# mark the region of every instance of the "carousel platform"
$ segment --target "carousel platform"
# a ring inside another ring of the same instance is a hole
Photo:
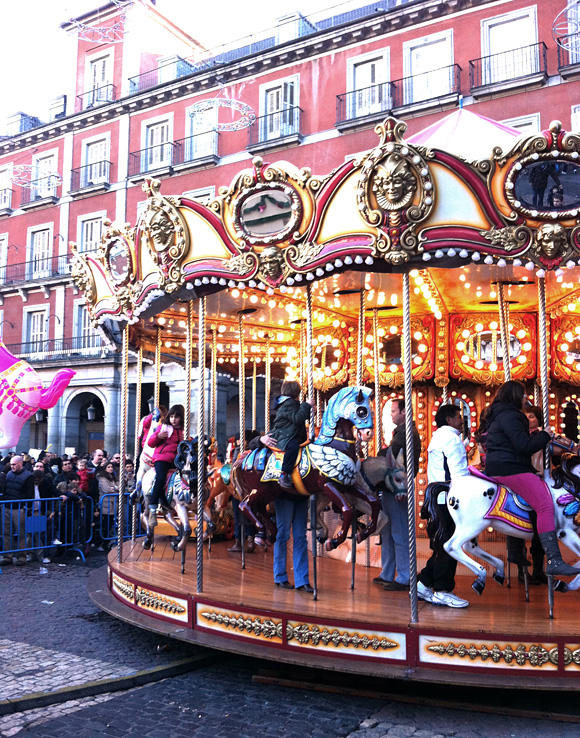
[[[227,553],[228,543],[213,543],[210,553],[204,546],[203,589],[198,594],[195,564],[195,543],[188,546],[185,575],[181,575],[180,554],[172,551],[168,540],[160,536],[153,552],[143,550],[139,541],[124,544],[122,564],[117,562],[117,550],[110,552],[106,576],[89,584],[93,601],[101,608],[140,627],[208,647],[293,664],[384,677],[468,685],[528,687],[538,689],[580,689],[580,635],[577,624],[578,592],[556,593],[554,620],[548,618],[547,587],[530,587],[530,603],[525,602],[523,585],[512,579],[512,588],[501,587],[490,578],[482,597],[471,589],[472,576],[458,576],[456,593],[472,602],[469,608],[456,610],[420,602],[418,623],[411,623],[408,592],[387,592],[372,582],[378,568],[357,566],[355,589],[351,589],[351,566],[341,561],[324,557],[318,559],[318,601],[306,593],[273,586],[272,554],[261,549],[246,556],[246,569],[241,569],[241,554]]]

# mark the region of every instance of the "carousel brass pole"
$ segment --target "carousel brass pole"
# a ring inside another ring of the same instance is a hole
[[[304,399],[304,383],[305,379],[304,374],[305,350],[305,321],[300,320],[299,324],[300,334],[300,366],[299,375],[300,389],[300,401],[302,402]],[[308,288],[307,290],[307,303],[308,301]]]
[[[447,404],[448,400],[448,385],[444,385],[442,389],[442,398],[441,403],[443,404]]]
[[[361,387],[363,382],[363,358],[364,336],[365,292],[362,288],[359,295],[358,337],[357,347],[358,349],[356,379],[357,386]],[[356,513],[352,522],[351,559],[351,589],[355,589],[355,576],[357,551],[356,532],[358,521]],[[356,448],[357,462],[360,458],[362,443],[357,435]],[[370,541],[367,539],[365,546],[365,558],[370,562]],[[364,458],[368,458],[368,443],[365,443],[363,449]]]
[[[243,314],[240,310],[238,314],[239,340],[239,424],[240,428],[239,439],[239,457],[245,452],[245,420],[246,416],[245,407],[245,376],[244,353],[244,335]],[[241,568],[245,570],[245,544],[246,538],[245,527],[245,517],[243,512],[240,517],[240,536],[242,549]]]
[[[185,359],[186,365],[186,377],[185,381],[186,385],[185,406],[184,431],[184,438],[187,439],[191,436],[191,394],[192,374],[193,352],[194,305],[192,300],[188,301],[187,322],[187,330],[186,353]]]
[[[206,353],[205,349],[206,297],[199,298],[198,319],[198,406],[197,410],[198,416],[198,457],[197,480],[197,532],[196,543],[197,565],[197,592],[201,593],[203,589],[203,541],[204,537],[203,524],[204,489],[205,479],[205,363]]]
[[[314,395],[314,368],[313,345],[312,306],[312,285],[308,284],[306,290],[306,341],[308,396],[308,401],[312,403]],[[311,542],[313,565],[313,599],[317,600],[318,596],[317,575],[317,544],[316,537],[317,515],[317,503],[315,494],[310,494],[310,512]],[[312,404],[310,410],[309,433],[309,441],[314,441],[315,424],[314,411]]]
[[[413,426],[412,391],[411,341],[410,308],[410,284],[409,273],[404,273],[403,278],[403,320],[404,354],[403,358],[404,370],[405,427],[406,433],[406,458],[408,518],[410,583],[411,617],[412,624],[418,622],[417,574],[416,555],[415,508],[414,457]]]
[[[156,338],[155,361],[155,373],[156,371],[154,389],[154,407],[158,409],[160,401],[160,389],[161,367],[161,327],[157,326]]]
[[[382,446],[382,423],[380,395],[380,363],[379,346],[378,323],[378,311],[375,307],[373,311],[373,332],[374,354],[375,388],[375,454],[377,456]]]
[[[257,429],[257,406],[256,408],[257,400],[257,364],[255,356],[254,358],[253,364],[252,387],[252,430]]]
[[[265,433],[268,434],[270,427],[270,405],[271,383],[270,343],[270,335],[266,334],[266,348],[265,371],[264,403],[264,411],[265,415],[264,424]]]
[[[140,418],[140,412],[142,397],[142,371],[143,349],[141,345],[138,350],[137,367],[136,396],[135,401],[135,425],[134,466],[136,467],[139,454],[139,440]],[[137,518],[137,504],[132,505],[131,536],[133,544],[136,540]]]
[[[540,377],[541,397],[543,417],[543,426],[545,430],[549,427],[549,397],[548,374],[547,318],[546,309],[546,289],[544,277],[538,277],[538,301],[539,305],[538,316],[538,328],[540,371]],[[550,461],[549,446],[547,446],[544,453],[544,469],[549,469]]]
[[[217,331],[214,327],[212,331],[211,369],[210,402],[210,435],[215,441],[217,432],[216,423],[217,397]]]
[[[121,396],[121,427],[120,450],[121,462],[119,466],[119,484],[118,499],[117,522],[118,527],[117,542],[117,562],[122,564],[123,558],[123,538],[125,518],[125,491],[126,481],[125,464],[127,449],[127,433],[128,419],[127,415],[128,393],[128,372],[129,340],[129,324],[123,329],[122,346],[122,373]]]
[[[500,328],[502,347],[502,353],[505,381],[511,381],[510,353],[509,330],[509,310],[508,305],[504,298],[504,285],[501,281],[497,283],[498,297],[498,305],[500,324]]]

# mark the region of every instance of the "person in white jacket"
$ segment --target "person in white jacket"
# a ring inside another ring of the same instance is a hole
[[[437,428],[431,439],[428,449],[428,465],[427,469],[428,483],[447,482],[456,477],[469,474],[466,450],[461,435],[463,421],[461,407],[453,404],[440,405],[435,417]],[[417,591],[419,599],[433,604],[457,608],[467,607],[469,602],[453,594],[457,562],[443,550],[443,543],[449,539],[455,530],[455,526],[447,508],[444,490],[438,494],[437,502],[439,513],[445,524],[444,542],[436,543],[432,540],[431,523],[427,528],[431,541],[432,555],[418,577]]]

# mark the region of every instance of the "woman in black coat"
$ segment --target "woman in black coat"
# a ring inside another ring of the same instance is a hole
[[[573,576],[580,574],[580,570],[567,565],[562,559],[555,530],[554,507],[551,493],[543,480],[537,476],[531,460],[534,453],[545,448],[554,434],[545,430],[530,435],[529,422],[524,412],[526,401],[524,386],[519,382],[510,380],[500,388],[490,408],[486,425],[486,473],[507,486],[526,500],[536,511],[539,537],[546,554],[548,575]]]

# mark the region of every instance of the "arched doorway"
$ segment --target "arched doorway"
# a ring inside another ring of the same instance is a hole
[[[65,424],[65,448],[74,448],[77,454],[92,453],[95,449],[104,447],[104,405],[102,400],[96,393],[86,391],[75,395],[66,407],[64,418]]]

